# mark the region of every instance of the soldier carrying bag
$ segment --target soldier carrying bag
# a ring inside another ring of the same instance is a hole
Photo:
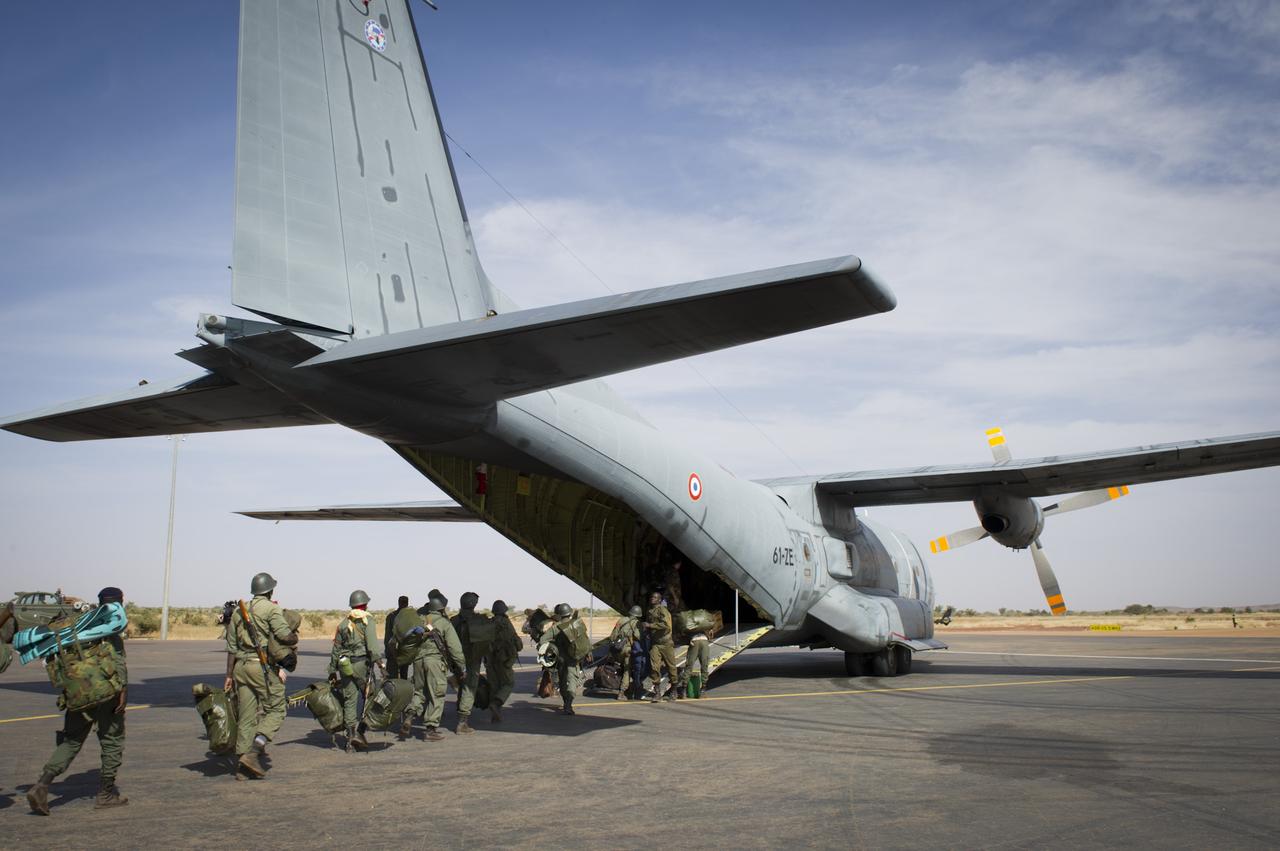
[[[58,708],[73,712],[82,711],[107,701],[119,694],[127,685],[116,664],[113,649],[105,638],[86,645],[77,641],[47,658],[47,673],[51,683],[60,693],[57,702]]]
[[[206,683],[193,685],[192,692],[195,706],[205,725],[209,743],[209,750],[216,754],[230,753],[234,748],[237,734],[236,704],[233,699],[225,692]]]
[[[293,706],[304,702],[325,731],[332,734],[343,729],[343,713],[342,706],[330,683],[326,680],[313,683],[303,690],[288,696],[288,705]]]

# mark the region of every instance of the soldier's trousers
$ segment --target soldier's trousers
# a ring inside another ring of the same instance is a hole
[[[698,665],[703,681],[707,680],[710,660],[710,641],[701,641],[694,641],[689,644],[684,671],[683,681],[687,683],[689,676],[693,673],[695,665]]]
[[[352,661],[353,675],[349,677],[340,675],[339,685],[338,689],[343,708],[344,727],[351,727],[359,723],[361,717],[360,712],[361,708],[360,703],[364,692],[368,670],[366,661]]]
[[[250,752],[255,735],[261,734],[267,741],[271,741],[280,728],[286,715],[286,689],[273,668],[266,678],[260,664],[256,659],[248,660],[241,659],[236,662],[233,672],[233,680],[236,690],[238,726],[236,748],[237,755]]]
[[[496,663],[491,666],[486,660],[486,673],[489,679],[491,692],[490,705],[503,705],[509,699],[514,687],[515,679],[514,667],[515,659],[505,663]]]
[[[438,727],[443,716],[447,684],[447,673],[444,659],[437,655],[421,657],[413,663],[413,679],[414,695],[408,711],[410,717],[423,715],[427,726]]]
[[[458,683],[458,690],[457,711],[461,720],[469,716],[474,706],[474,701],[482,664],[488,669],[486,658],[490,647],[486,644],[471,647],[465,654],[465,675],[463,681]]]
[[[614,660],[618,663],[621,678],[619,690],[622,694],[626,694],[631,683],[631,666],[630,651],[620,654],[622,655]]]
[[[116,702],[114,698],[86,710],[66,713],[63,730],[57,732],[57,745],[43,771],[56,777],[65,772],[82,747],[92,729],[96,727],[101,753],[101,778],[103,782],[114,781],[122,761],[125,738],[125,713],[115,713]]]
[[[679,671],[675,658],[675,648],[671,641],[653,644],[650,653],[651,668],[650,679],[656,691],[660,688],[662,671],[665,665],[668,674],[670,684],[674,686],[679,682]]]
[[[557,663],[557,680],[559,692],[566,707],[571,705],[576,695],[581,689],[583,678],[582,668],[577,664]]]

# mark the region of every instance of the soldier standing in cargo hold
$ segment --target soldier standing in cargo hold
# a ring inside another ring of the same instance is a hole
[[[269,598],[277,583],[270,574],[263,572],[254,576],[251,582],[252,600],[247,604],[241,602],[238,611],[234,612],[226,628],[227,671],[224,688],[228,690],[235,686],[239,720],[236,750],[239,757],[236,779],[264,776],[266,771],[260,760],[266,746],[278,731],[286,715],[285,690],[279,667],[271,662],[266,653],[270,636],[284,646],[297,645],[297,635],[290,630],[281,608]]]
[[[335,633],[328,669],[329,678],[339,690],[343,707],[343,718],[348,750],[365,750],[368,746],[360,720],[360,699],[365,690],[367,679],[373,672],[373,667],[381,662],[381,653],[376,647],[376,629],[367,611],[369,596],[364,590],[356,590],[349,595],[350,611]]]
[[[490,654],[486,663],[486,671],[490,681],[491,690],[490,703],[491,720],[495,723],[502,722],[501,707],[509,698],[514,686],[514,667],[523,644],[507,614],[509,606],[502,600],[495,600],[492,607],[494,630],[494,638]]]
[[[76,711],[67,710],[63,728],[57,735],[57,745],[37,782],[26,794],[32,813],[49,816],[48,793],[52,780],[65,771],[79,752],[90,732],[96,725],[101,754],[101,767],[98,792],[95,798],[95,809],[124,805],[128,802],[114,785],[122,760],[125,738],[125,714],[128,678],[124,646],[120,635],[116,634],[105,638],[86,649],[87,662],[80,664],[94,667],[93,679],[103,680],[119,690],[92,706]],[[99,604],[117,603],[123,606],[123,593],[119,588],[107,587],[98,593]],[[59,706],[65,706],[76,697],[69,688],[59,699]]]
[[[672,695],[678,695],[679,672],[676,664],[672,630],[672,618],[659,592],[655,591],[650,594],[649,601],[650,607],[645,626],[652,643],[651,652],[651,681],[654,688],[653,703],[662,699],[661,680],[663,668],[667,670]]]

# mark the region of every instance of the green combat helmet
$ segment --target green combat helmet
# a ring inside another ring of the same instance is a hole
[[[370,600],[369,596],[364,590],[355,590],[350,594],[349,601],[349,606],[352,608],[362,605],[367,605]]]
[[[440,604],[439,611],[443,611],[448,606],[448,598],[444,596],[442,592],[434,588],[428,593],[428,600],[439,600]]]
[[[629,608],[628,616],[638,618],[643,616],[643,612],[642,608],[638,605],[634,605]]]
[[[445,608],[446,600],[441,597],[431,597],[425,607],[428,612],[443,612]]]
[[[509,611],[508,606],[504,601],[499,599],[494,601],[491,610],[494,615],[504,615]]]
[[[566,618],[572,615],[573,609],[568,603],[561,603],[556,605],[553,611],[556,618]]]
[[[275,589],[277,582],[269,573],[262,572],[255,575],[251,581],[251,593],[256,596],[266,594]]]
[[[473,609],[478,605],[479,597],[475,592],[465,592],[460,598],[460,605],[462,609]]]

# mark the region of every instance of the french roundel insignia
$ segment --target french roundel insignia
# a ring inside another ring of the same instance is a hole
[[[697,473],[691,473],[688,480],[688,493],[690,498],[695,501],[699,500],[702,494],[702,483],[700,478]]]
[[[385,32],[381,26],[375,21],[371,19],[366,21],[364,29],[366,39],[371,46],[380,53],[385,51],[386,43],[386,37]]]

